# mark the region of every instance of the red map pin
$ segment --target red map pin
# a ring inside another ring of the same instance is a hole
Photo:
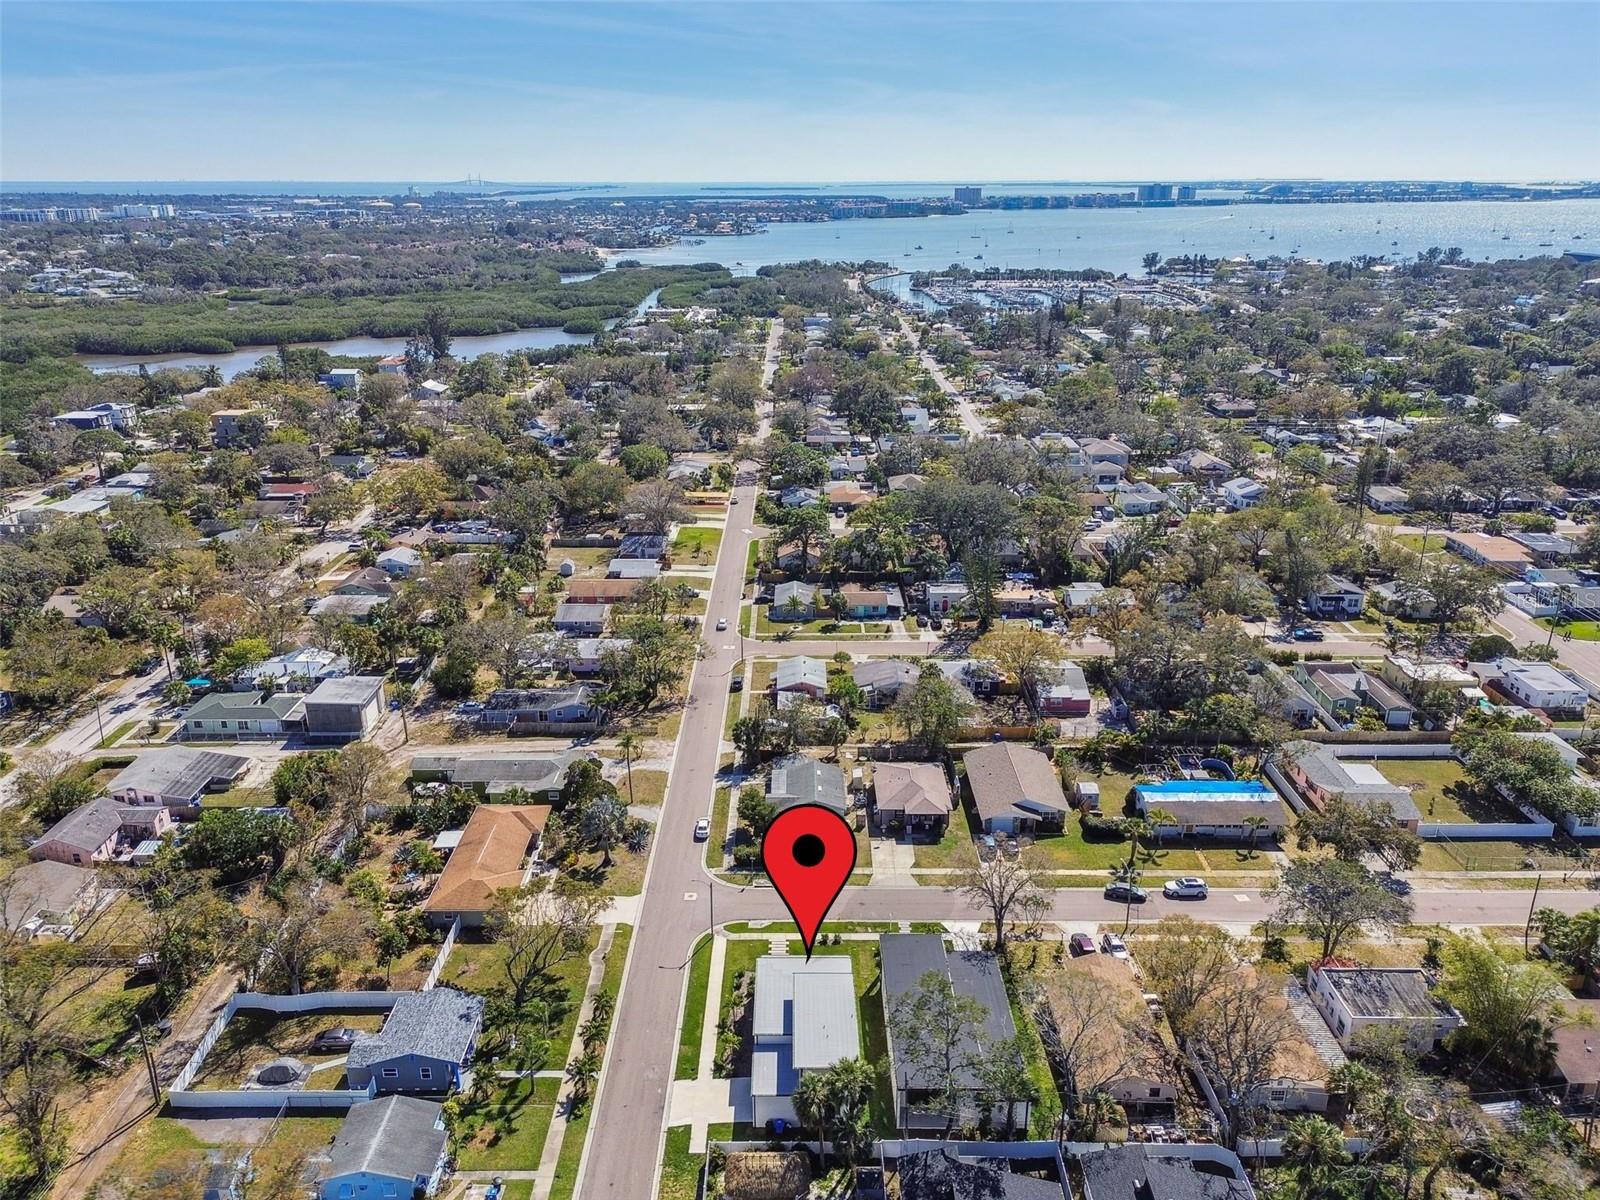
[[[820,924],[850,877],[856,863],[856,840],[849,824],[835,811],[820,804],[803,804],[786,809],[771,822],[762,838],[761,853],[763,866],[796,923],[804,944],[808,961]]]

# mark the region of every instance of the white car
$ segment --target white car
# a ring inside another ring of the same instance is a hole
[[[718,619],[715,627],[717,631],[722,631],[726,630],[728,625],[727,618],[723,617]]]
[[[709,818],[702,818],[696,821],[694,829],[694,841],[701,842],[708,840],[710,835],[710,822]]]
[[[1102,935],[1100,946],[1101,952],[1117,959],[1130,959],[1130,954],[1122,938],[1116,934],[1108,932]]]
[[[1205,899],[1208,895],[1208,886],[1203,879],[1196,877],[1184,877],[1179,879],[1168,881],[1163,887],[1163,895],[1169,898],[1196,899]]]

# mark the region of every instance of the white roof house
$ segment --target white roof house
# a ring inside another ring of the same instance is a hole
[[[1237,477],[1222,484],[1220,489],[1226,503],[1234,510],[1242,510],[1250,508],[1260,502],[1266,491],[1265,486],[1258,481],[1247,477]]]
[[[805,691],[819,696],[826,693],[828,687],[826,666],[821,660],[805,656],[783,659],[775,670],[774,685],[776,692]]]
[[[808,960],[798,955],[767,956],[757,959],[754,998],[751,1092],[754,1122],[760,1126],[773,1119],[795,1120],[792,1097],[803,1072],[824,1069],[844,1059],[858,1057],[861,1051],[851,957],[842,955],[818,955]]]

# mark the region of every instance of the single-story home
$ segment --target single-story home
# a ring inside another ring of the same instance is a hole
[[[306,696],[290,692],[250,692],[212,692],[193,704],[184,715],[181,736],[183,740],[250,740],[283,737],[300,730],[304,726]]]
[[[536,853],[551,811],[548,805],[483,804],[475,808],[459,841],[422,909],[431,925],[447,927],[459,918],[464,928],[481,928],[502,890],[519,888],[527,879],[530,857]]]
[[[769,619],[775,621],[803,621],[811,619],[816,613],[816,587],[802,581],[787,581],[776,585],[768,612]]]
[[[1127,962],[1099,953],[1067,958],[1058,972],[1041,978],[1041,1000],[1055,1014],[1057,1026],[1078,1045],[1076,1082],[1081,1101],[1098,1091],[1106,1094],[1122,1106],[1131,1122],[1172,1116],[1180,1096],[1179,1073],[1173,1068],[1172,1055],[1162,1044],[1144,996],[1146,989]],[[1077,1001],[1086,990],[1100,998],[1100,1006],[1115,1018],[1086,1029],[1076,1023],[1083,1009]]]
[[[1255,1200],[1256,1193],[1238,1156],[1218,1146],[1193,1144],[1178,1146],[1132,1142],[1122,1143],[1079,1144],[1074,1155],[1081,1173],[1083,1200]],[[1039,1192],[1040,1200],[1055,1200],[1054,1194]]]
[[[598,674],[603,668],[608,654],[620,654],[626,652],[634,643],[628,638],[566,638],[556,648],[552,656],[553,666],[574,675],[589,676]]]
[[[577,756],[574,751],[550,755],[534,754],[499,755],[416,755],[411,761],[411,777],[414,783],[441,782],[473,789],[480,797],[497,798],[514,791],[552,805],[558,802],[571,765]]]
[[[1509,657],[1504,657],[1485,665],[1487,672],[1479,672],[1477,665],[1473,666],[1474,673],[1497,687],[1525,707],[1542,711],[1548,714],[1573,712],[1582,714],[1589,700],[1588,691],[1552,664],[1537,662],[1525,662]]]
[[[432,1196],[441,1182],[448,1155],[448,1139],[441,1104],[410,1096],[391,1095],[351,1105],[333,1140],[327,1163],[318,1170],[319,1200],[409,1200],[412,1196]]]
[[[1028,834],[1060,831],[1064,826],[1068,805],[1057,769],[1048,757],[1032,748],[1011,743],[995,743],[966,752],[963,760],[968,782],[982,827],[986,833]]]
[[[929,616],[943,616],[960,607],[969,597],[970,591],[966,583],[958,581],[942,581],[928,584],[926,590],[926,606]]]
[[[559,604],[554,612],[553,626],[557,631],[576,636],[597,636],[603,633],[609,619],[610,605],[601,603],[579,603],[568,601]]]
[[[482,1026],[485,999],[447,987],[436,987],[427,991],[401,993],[379,1033],[358,1032],[346,1058],[346,1075],[350,1087],[358,1089],[373,1084],[378,1095],[401,1093],[443,1094],[459,1087],[463,1070],[470,1061]]]
[[[1320,812],[1336,800],[1370,807],[1385,806],[1398,822],[1415,833],[1422,818],[1408,788],[1393,783],[1384,776],[1376,762],[1356,760],[1359,756],[1346,757],[1339,747],[1305,741],[1284,743],[1280,765],[1283,774],[1309,806]]]
[[[823,762],[802,754],[791,754],[773,761],[767,782],[766,797],[779,811],[802,804],[819,804],[834,810],[842,816],[848,811],[849,804],[843,770],[836,764]]]
[[[894,702],[902,691],[916,682],[920,674],[920,666],[905,659],[867,660],[852,667],[852,678],[865,696],[869,707],[882,708]]]
[[[122,805],[106,795],[79,806],[58,820],[29,847],[29,858],[35,861],[47,860],[82,867],[113,860],[126,845],[159,839],[173,828],[173,819],[168,809],[162,806]]]
[[[800,693],[820,701],[827,694],[828,686],[826,666],[821,660],[807,656],[797,656],[780,660],[774,673],[773,690],[778,693],[789,692]]]
[[[1082,668],[1076,662],[1064,661],[1048,665],[1041,669],[1040,677],[1035,686],[1036,700],[1040,712],[1049,716],[1086,716],[1091,712],[1092,696]]]
[[[952,808],[951,790],[943,767],[934,763],[881,763],[873,768],[873,811],[880,828],[885,831],[942,836],[948,824]]]
[[[1423,1054],[1436,1048],[1448,1034],[1466,1024],[1460,1013],[1434,994],[1432,982],[1422,970],[1408,967],[1390,968],[1366,967],[1327,962],[1308,968],[1307,993],[1342,1046],[1350,1048],[1363,1029],[1401,1029],[1413,1050]]]
[[[838,594],[842,599],[846,615],[854,619],[898,619],[904,615],[905,606],[899,587],[891,586],[867,588],[848,585],[839,589]]]
[[[272,681],[278,691],[297,692],[310,691],[324,679],[342,677],[350,673],[350,660],[343,654],[314,647],[303,647],[242,668],[233,675],[231,685],[235,690],[246,691],[264,687],[266,679]]]
[[[1553,1032],[1554,1067],[1549,1080],[1560,1092],[1563,1102],[1572,1105],[1593,1105],[1600,1094],[1600,999],[1565,998],[1562,1002],[1565,1015]]]
[[[1196,780],[1183,779],[1135,785],[1136,808],[1142,816],[1158,810],[1168,815],[1157,827],[1158,836],[1254,840],[1262,836],[1278,838],[1288,825],[1286,808],[1276,792],[1263,782],[1243,780]]]
[[[423,561],[421,554],[415,548],[408,546],[397,546],[385,550],[376,557],[376,565],[392,578],[409,578],[420,571]]]
[[[1534,556],[1527,548],[1508,538],[1467,531],[1447,531],[1443,538],[1447,549],[1474,564],[1520,576],[1525,569],[1534,564]]]
[[[555,688],[531,688],[503,689],[492,692],[476,715],[477,724],[486,728],[516,732],[550,727],[589,730],[604,719],[604,712],[598,702],[598,692],[591,684],[581,683]]]
[[[250,768],[253,759],[245,756],[178,746],[171,746],[143,753],[113,778],[107,787],[108,794],[118,802],[129,805],[157,805],[177,810],[177,815],[191,815],[199,810],[201,797],[206,793],[222,791],[236,783]]]

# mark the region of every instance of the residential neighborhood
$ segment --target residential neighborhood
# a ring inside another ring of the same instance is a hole
[[[1249,1197],[1297,1193],[1307,1144],[1370,1173],[1383,1197],[1432,1171],[1455,1195],[1492,1194],[1477,1150],[1564,1179],[1594,1118],[1595,839],[1600,837],[1594,492],[1535,463],[1530,431],[1470,414],[1544,404],[1568,457],[1584,454],[1579,381],[1526,362],[1515,404],[1475,349],[1436,347],[1414,322],[1488,302],[1441,260],[1417,275],[1260,261],[1155,269],[1195,279],[1091,294],[1042,275],[1041,340],[1018,309],[920,308],[878,288],[879,271],[805,264],[760,275],[640,266],[651,286],[589,346],[455,357],[448,332],[406,356],[322,357],[53,413],[54,460],[20,436],[3,525],[6,854],[0,876],[10,958],[45,972],[47,1000],[0,1016],[45,1032],[58,1062],[93,1044],[81,1073],[2,1062],[61,1133],[17,1148],[48,1161],[51,1195],[137,1199],[198,1182],[236,1200],[277,1179],[296,1197],[798,1196]],[[845,821],[855,850],[847,885],[809,948],[764,874],[761,839],[778,814],[815,804]],[[1570,267],[1542,278],[1549,311],[1581,314]],[[971,296],[981,279],[914,276],[928,294]],[[1231,356],[1204,366],[1184,347],[1212,339]],[[1271,320],[1315,310],[1320,336]],[[1532,288],[1526,264],[1484,273]],[[1460,1131],[1446,1155],[1424,1131]],[[1334,303],[1347,284],[1372,311]]]

